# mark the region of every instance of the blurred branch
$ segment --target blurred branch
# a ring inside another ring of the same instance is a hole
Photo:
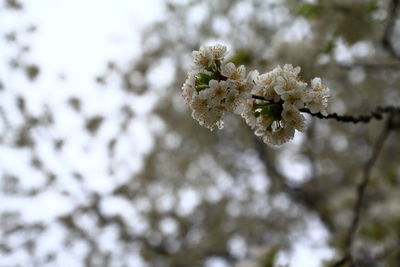
[[[336,65],[341,68],[346,70],[356,68],[362,68],[366,70],[373,71],[379,71],[396,70],[400,68],[400,64],[396,63],[382,62],[374,62],[376,63],[368,62],[359,62],[349,63],[351,64],[336,62]]]
[[[4,133],[2,133],[0,137],[0,141],[2,141],[6,133],[11,127],[11,125],[8,118],[6,113],[2,107],[0,107],[0,117],[3,122],[4,126],[5,126]]]
[[[334,225],[331,219],[320,211],[315,203],[320,203],[312,196],[310,196],[299,186],[292,185],[289,180],[282,172],[278,170],[274,161],[271,151],[267,151],[269,148],[265,145],[261,139],[255,137],[255,148],[258,153],[260,159],[261,159],[265,166],[268,177],[270,177],[272,184],[277,190],[286,194],[294,203],[302,205],[305,209],[317,215],[320,220],[329,231],[334,231]]]
[[[308,157],[310,164],[311,169],[310,180],[311,180],[317,177],[316,154],[314,150],[315,146],[315,119],[311,119],[308,127],[305,133],[307,142],[306,141],[305,147],[307,152],[304,154]]]
[[[351,267],[354,265],[353,260],[351,253],[351,249],[354,237],[358,229],[361,216],[362,208],[365,196],[366,189],[370,180],[371,171],[377,160],[380,152],[382,149],[385,141],[388,137],[390,132],[394,127],[393,119],[394,119],[393,113],[388,119],[386,124],[373,148],[372,154],[368,161],[366,162],[364,166],[361,180],[358,185],[356,189],[356,199],[355,203],[353,207],[353,216],[352,221],[347,233],[345,243],[345,256],[340,260],[333,265],[335,267],[339,267],[349,262]]]
[[[382,44],[385,49],[396,59],[400,61],[400,52],[397,51],[394,46],[392,42],[392,39],[394,31],[396,21],[397,9],[399,5],[400,0],[391,0],[389,4],[388,17],[387,25],[384,34],[382,41]]]
[[[170,261],[175,254],[175,253],[170,251],[168,245],[161,241],[159,244],[153,244],[144,236],[133,234],[129,231],[129,228],[124,221],[120,216],[108,216],[103,213],[99,205],[101,199],[98,194],[94,194],[90,209],[96,214],[98,218],[101,225],[108,225],[113,224],[119,227],[121,239],[132,242],[139,242],[146,248],[154,253],[164,256],[169,257]],[[218,250],[205,248],[195,250],[201,258],[217,257],[224,258],[228,263],[233,263],[238,260],[232,255],[224,247]],[[178,263],[174,263],[176,267],[184,266],[186,265],[178,265]],[[187,244],[183,247],[187,248]]]
[[[102,211],[100,207],[100,202],[101,198],[98,194],[94,194],[92,200],[92,204],[91,202],[90,209],[97,215],[100,225],[109,225],[114,224],[119,228],[120,232],[121,239],[128,241],[139,241],[147,248],[156,253],[160,255],[170,255],[169,251],[165,245],[161,243],[158,245],[154,245],[149,242],[147,238],[130,233],[128,226],[125,223],[123,219],[119,216],[106,216]]]
[[[386,247],[382,252],[376,255],[373,259],[377,262],[381,260],[386,259],[396,253],[400,252],[400,244],[399,242],[395,242],[397,243],[391,244],[392,245]]]

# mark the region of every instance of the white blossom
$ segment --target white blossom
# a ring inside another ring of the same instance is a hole
[[[194,95],[191,103],[191,107],[194,111],[198,112],[203,113],[207,112],[209,109],[209,104],[210,100],[205,91],[202,91],[198,94]]]
[[[276,92],[275,87],[277,85],[276,80],[279,74],[282,70],[281,71],[280,65],[273,70],[269,72],[262,74],[257,77],[256,76],[255,82],[260,88],[259,87],[259,92],[255,92],[256,95],[259,95],[264,97],[265,99],[275,101],[273,102],[278,102],[280,101],[280,97],[278,93]]]
[[[195,85],[196,79],[195,75],[192,73],[188,73],[187,79],[186,80],[183,85],[182,90],[182,95],[184,99],[187,104],[190,104],[193,95],[196,91]]]
[[[251,98],[251,90],[253,86],[252,77],[250,74],[246,77],[246,71],[244,66],[237,67],[232,63],[222,64],[227,50],[225,46],[219,45],[214,46],[200,47],[199,51],[192,51],[194,63],[193,69],[189,74],[182,88],[182,94],[186,102],[192,110],[192,116],[202,125],[212,130],[216,128],[223,128],[223,117],[226,112],[230,112],[241,113],[243,104],[246,100]]]
[[[251,71],[246,75],[246,70],[243,65],[236,67],[234,63],[224,61],[227,50],[223,45],[200,47],[199,51],[193,51],[194,66],[192,71],[188,73],[187,78],[182,88],[182,96],[192,110],[192,115],[200,124],[212,130],[223,127],[223,120],[225,113],[232,112],[241,115],[253,131],[266,143],[274,145],[280,145],[294,138],[295,130],[304,131],[306,127],[306,119],[301,113],[305,107],[312,113],[321,113],[327,116],[329,89],[323,85],[320,78],[311,79],[311,87],[299,77],[300,68],[287,64],[282,67],[278,66],[271,71],[261,74],[256,70]]]
[[[225,104],[227,109],[227,111],[231,111],[237,114],[240,114],[241,110],[242,103],[242,99],[243,98],[239,97],[239,92],[235,88],[231,88],[226,96],[225,100]]]
[[[277,84],[276,82],[275,90],[279,95],[288,94],[289,94],[297,90],[303,90],[306,88],[307,84],[303,82],[298,80],[296,75],[295,77],[291,72],[285,72],[287,73],[283,73],[276,78]]]
[[[296,130],[301,131],[301,132],[305,130],[306,125],[305,120],[305,118],[296,107],[286,102],[283,105],[282,118],[285,122],[293,126]]]
[[[218,44],[214,46],[210,46],[206,48],[210,51],[213,60],[216,60],[223,61],[225,56],[226,56],[227,51],[227,47],[223,45],[219,44]]]
[[[306,94],[305,94],[304,90],[298,89],[295,90],[288,93],[285,93],[281,95],[281,99],[286,103],[288,103],[294,106],[299,109],[304,107],[305,102],[306,98]]]
[[[220,104],[223,99],[226,98],[228,91],[228,84],[224,81],[211,80],[209,83],[209,86],[210,88],[204,91],[210,92],[209,94],[211,98],[213,103],[216,105]]]
[[[295,129],[292,125],[288,124],[284,125],[272,132],[267,132],[268,134],[263,135],[263,141],[266,143],[274,145],[281,145],[289,141],[294,138]]]
[[[198,68],[206,68],[210,66],[212,62],[213,58],[210,50],[204,47],[200,47],[199,51],[193,51],[192,53],[193,59],[195,66],[193,67]]]
[[[272,117],[263,116],[259,116],[256,121],[256,128],[255,133],[257,136],[261,136],[265,135],[265,134],[268,130],[269,132],[271,127],[274,122],[274,118]]]
[[[246,123],[250,126],[251,129],[254,129],[256,124],[256,118],[254,113],[253,106],[254,100],[250,99],[248,99],[243,105],[243,109],[241,113],[241,116],[245,119]]]
[[[306,97],[306,105],[312,113],[317,113],[319,112],[326,116],[327,115],[327,111],[329,94],[330,89],[322,85],[321,79],[317,77],[318,78],[314,78],[311,82],[311,89],[308,93]]]
[[[238,80],[243,79],[245,78],[246,70],[244,66],[242,65],[237,68],[236,67],[232,62],[230,62],[221,67],[221,74],[227,78],[233,80]]]
[[[291,73],[295,76],[297,77],[301,70],[302,69],[298,66],[294,68],[291,64],[285,64],[283,68],[283,71],[286,73]]]
[[[243,107],[247,101],[247,100],[252,98],[252,90],[253,92],[255,86],[254,81],[254,77],[259,74],[258,73],[257,71],[252,71],[248,73],[248,74],[245,78],[237,80],[229,80],[227,81],[230,87],[231,92],[232,91],[237,91],[236,100],[235,98],[234,104],[232,107],[232,111],[240,116],[243,109],[242,105]]]

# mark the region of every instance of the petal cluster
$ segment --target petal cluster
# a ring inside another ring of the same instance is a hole
[[[212,130],[223,127],[223,117],[226,112],[233,112],[242,116],[250,127],[254,130],[256,135],[261,137],[266,144],[280,145],[294,138],[295,130],[304,131],[306,127],[305,117],[301,113],[301,109],[306,108],[312,113],[320,113],[327,116],[329,89],[322,85],[321,78],[315,78],[311,80],[310,86],[300,78],[300,68],[287,64],[282,67],[278,66],[271,71],[261,74],[256,70],[249,72],[246,76],[246,70],[244,66],[237,67],[231,62],[225,62],[226,47],[221,45],[202,47],[197,51],[193,51],[193,59],[194,63],[193,70],[189,72],[183,87],[182,94],[186,102],[192,108],[192,116],[202,125]]]
[[[236,67],[232,62],[225,64],[224,60],[226,53],[226,47],[221,45],[202,47],[197,51],[192,52],[194,64],[193,71],[189,72],[186,80],[182,88],[182,94],[186,102],[192,110],[192,117],[198,121],[203,126],[207,127],[211,130],[223,128],[223,117],[226,112],[240,113],[244,100],[251,97],[251,90],[254,85],[253,80],[250,74],[246,76],[246,70],[244,66]]]
[[[287,64],[282,67],[278,66],[271,71],[256,76],[254,81],[256,85],[252,92],[253,97],[255,96],[252,107],[253,113],[248,110],[242,115],[255,131],[256,135],[260,136],[268,144],[280,145],[290,140],[294,137],[295,130],[304,131],[306,127],[305,118],[301,113],[299,109],[307,108],[313,113],[318,113],[327,114],[329,89],[323,86],[320,78],[314,78],[311,82],[311,88],[309,88],[307,83],[301,80],[299,76],[300,71],[300,67],[294,67],[289,64]],[[248,104],[247,109],[250,109]]]

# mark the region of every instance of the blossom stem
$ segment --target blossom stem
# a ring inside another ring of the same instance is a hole
[[[310,114],[312,116],[322,119],[333,119],[337,121],[343,122],[360,123],[367,123],[374,119],[378,120],[382,120],[385,114],[400,114],[400,107],[390,106],[384,106],[382,107],[378,107],[366,115],[360,115],[356,116],[348,115],[339,115],[336,113],[332,113],[325,115],[321,113],[312,113],[309,109],[305,108],[298,109],[302,112]],[[271,101],[266,99],[262,96],[252,95],[253,99],[261,100],[271,102]]]
[[[270,102],[270,100],[268,100],[261,96],[256,95],[252,95],[253,100],[254,99],[266,101]]]
[[[317,113],[313,114],[309,109],[303,108],[299,110],[303,112],[311,114],[311,115],[321,119],[334,119],[337,121],[343,122],[360,123],[367,123],[371,121],[372,119],[381,120],[384,118],[383,114],[400,114],[400,107],[390,106],[386,106],[382,107],[377,107],[377,108],[366,115],[350,116],[352,115],[339,115],[336,113],[327,114],[326,116],[320,113]]]

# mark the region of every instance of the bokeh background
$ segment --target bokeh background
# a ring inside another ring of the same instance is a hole
[[[185,76],[191,65],[191,52],[200,46],[220,43],[228,46],[230,61],[263,72],[286,63],[301,66],[303,78],[321,77],[331,89],[330,111],[339,113],[358,114],[365,113],[379,105],[398,105],[400,98],[400,26],[396,11],[397,0],[331,0],[297,1],[293,0],[205,1],[53,0],[0,0],[0,266],[157,266],[256,267],[291,266],[298,267],[329,266],[344,254],[346,232],[351,222],[356,186],[385,122],[377,121],[366,124],[346,124],[307,117],[308,131],[297,134],[293,141],[280,147],[267,146],[257,139],[240,117],[227,116],[224,130],[211,132],[200,126],[192,118],[180,95]],[[352,251],[359,266],[400,266],[400,260],[400,145],[398,133],[393,132],[386,141],[372,171],[361,220]]]

